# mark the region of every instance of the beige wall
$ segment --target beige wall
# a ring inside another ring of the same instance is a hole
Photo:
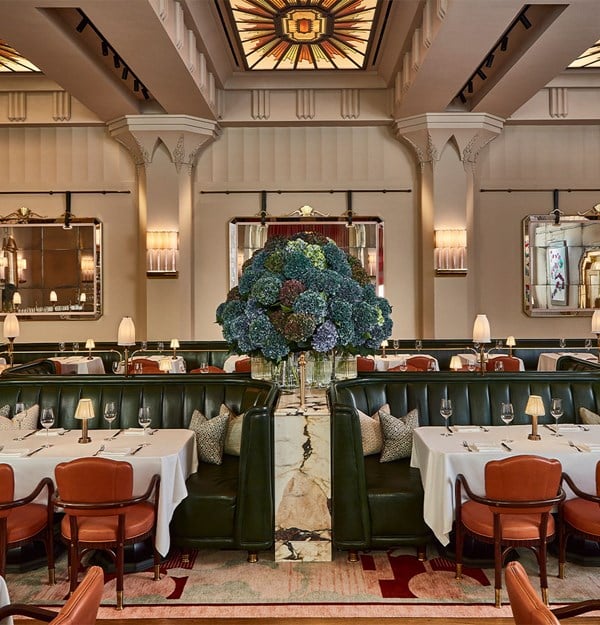
[[[0,128],[0,189],[5,190],[130,190],[127,195],[74,195],[71,209],[77,217],[96,217],[104,223],[104,315],[99,321],[63,322],[23,322],[20,341],[101,340],[114,340],[121,316],[130,315],[152,329],[152,336],[138,335],[138,339],[170,338],[178,322],[178,311],[188,306],[194,311],[193,336],[180,338],[221,339],[220,327],[214,323],[214,311],[228,291],[228,222],[232,217],[256,215],[261,207],[258,193],[220,195],[208,191],[276,189],[301,191],[294,194],[268,194],[268,212],[275,216],[286,215],[306,203],[325,213],[340,215],[346,210],[345,195],[301,192],[305,190],[409,188],[413,193],[354,193],[354,213],[380,216],[385,222],[385,294],[393,305],[394,337],[411,338],[417,334],[419,312],[417,266],[419,243],[417,233],[418,199],[416,192],[418,170],[411,151],[395,139],[386,127],[229,128],[199,156],[194,178],[193,219],[195,280],[191,289],[183,294],[176,280],[146,281],[145,296],[137,299],[138,277],[144,273],[136,264],[138,246],[146,244],[143,236],[139,239],[135,171],[130,155],[100,127],[35,128],[10,126]],[[595,188],[600,161],[600,129],[596,126],[514,126],[508,126],[479,156],[478,173],[483,188],[544,188],[544,193],[476,193],[472,236],[469,242],[469,273],[467,278],[436,278],[433,291],[427,295],[436,299],[436,336],[469,337],[473,313],[484,312],[489,315],[493,336],[550,337],[589,337],[590,317],[535,319],[524,316],[521,304],[521,221],[526,214],[552,211],[552,188]],[[443,193],[435,195],[437,226],[451,226],[454,218],[465,219],[464,198],[465,173],[455,148],[448,144],[437,167]],[[0,195],[0,214],[4,215],[24,205],[41,214],[59,217],[64,211],[64,195]],[[154,173],[164,170],[164,188],[160,184],[161,176],[153,176],[148,193],[164,194],[166,203],[172,194],[173,166],[163,152],[153,160]],[[600,200],[600,192],[560,194],[560,208],[567,214],[585,210]],[[165,227],[173,227],[173,206],[165,208]],[[156,200],[148,216],[155,223],[160,220]]]

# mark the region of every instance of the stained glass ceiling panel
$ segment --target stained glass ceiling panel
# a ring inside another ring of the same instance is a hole
[[[567,67],[571,68],[600,68],[600,41],[599,41],[584,52],[574,61]]]
[[[39,72],[40,70],[32,63],[23,57],[15,50],[4,41],[0,39],[0,72]]]
[[[378,0],[229,0],[236,30],[244,55],[246,65],[249,70],[279,70],[364,69],[366,62],[377,8]]]

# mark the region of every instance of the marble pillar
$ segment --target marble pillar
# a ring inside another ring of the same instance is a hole
[[[314,389],[307,396],[304,410],[299,409],[300,399],[297,394],[283,395],[275,413],[275,561],[292,560],[315,561],[328,561],[332,558],[330,501],[331,497],[330,468],[330,416],[326,402],[325,391]]]

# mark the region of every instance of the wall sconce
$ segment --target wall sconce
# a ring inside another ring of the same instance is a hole
[[[22,299],[20,293],[16,292],[13,295],[12,303],[13,305],[13,311],[18,312],[19,307],[22,303]]]
[[[485,360],[486,356],[485,352],[484,345],[491,343],[491,335],[489,322],[485,314],[478,314],[476,317],[473,328],[473,342],[479,345],[480,350],[479,357],[480,370],[483,375],[485,372]]]
[[[147,258],[146,275],[149,277],[177,277],[178,273],[178,251],[179,247],[177,231],[148,231],[146,236]]]
[[[12,368],[14,361],[14,341],[20,334],[20,328],[17,316],[13,313],[8,313],[5,317],[3,325],[3,333],[5,338],[9,340],[8,354],[9,356],[9,364]]]
[[[91,438],[88,435],[88,420],[93,419],[94,417],[94,410],[91,399],[83,398],[79,400],[74,417],[74,418],[82,421],[82,435],[78,440],[79,443],[87,443],[91,442]]]
[[[467,274],[466,261],[467,234],[465,229],[444,229],[435,231],[434,267],[437,274],[463,274]]]
[[[53,311],[58,301],[57,294],[53,289],[50,293],[49,298],[50,303]]]
[[[82,282],[92,282],[94,278],[95,270],[95,266],[93,256],[86,255],[81,257],[80,266],[81,276]]]
[[[22,257],[17,257],[17,269],[18,283],[22,283],[26,282],[24,273],[27,269],[27,259]]]

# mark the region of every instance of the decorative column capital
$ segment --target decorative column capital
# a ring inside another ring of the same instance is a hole
[[[438,161],[445,145],[451,140],[455,141],[464,166],[470,168],[474,167],[481,149],[502,132],[504,124],[504,119],[492,115],[479,113],[428,113],[393,121],[393,126],[396,136],[404,140],[412,146],[422,168],[427,163],[434,163]]]
[[[109,134],[127,148],[132,155],[137,166],[147,166],[152,162],[157,146],[161,143],[165,146],[178,173],[182,166],[187,166],[190,176],[195,165],[197,157],[203,147],[218,138],[221,132],[219,125],[214,121],[197,118],[185,115],[138,115],[123,117],[112,121],[107,124]]]

